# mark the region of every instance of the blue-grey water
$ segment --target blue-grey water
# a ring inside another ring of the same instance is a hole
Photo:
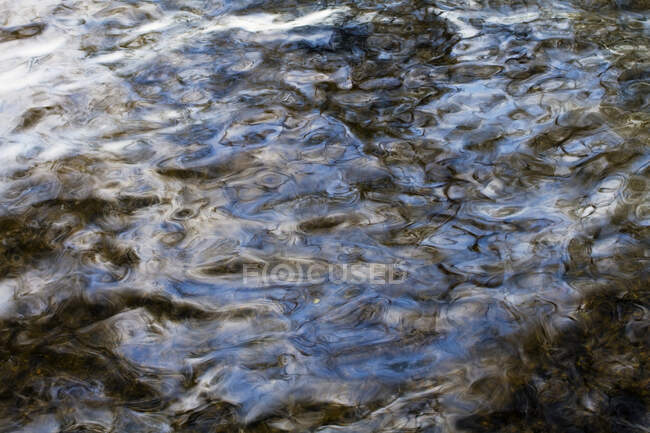
[[[650,3],[646,0],[484,0],[336,1],[270,0],[0,0],[0,432],[235,432],[479,432],[650,432],[650,178]],[[339,272],[357,268],[358,278]]]

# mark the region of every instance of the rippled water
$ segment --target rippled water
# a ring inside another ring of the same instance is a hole
[[[650,4],[645,0],[506,1],[502,0],[377,1],[131,0],[0,0],[0,432],[25,432],[649,432],[650,418],[650,289],[648,285],[649,227]],[[395,281],[362,281],[326,275],[316,281],[244,279],[252,264],[257,274],[276,267],[386,266],[397,273]]]

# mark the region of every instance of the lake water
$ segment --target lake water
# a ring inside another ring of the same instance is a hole
[[[351,432],[649,432],[650,418],[650,289],[647,281],[650,249],[650,3],[646,0],[233,1],[227,0],[0,0],[0,432]]]

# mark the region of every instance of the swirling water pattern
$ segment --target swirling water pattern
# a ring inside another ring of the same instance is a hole
[[[648,287],[650,31],[646,0],[421,1],[181,0],[174,1],[6,0],[0,2],[0,422],[1,432],[495,432],[646,432],[650,421],[650,292]],[[243,280],[247,265],[382,264],[398,268],[399,280],[383,284],[333,280],[263,284]]]

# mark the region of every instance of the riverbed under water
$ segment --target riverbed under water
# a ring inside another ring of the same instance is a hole
[[[650,290],[648,283],[650,212],[650,25],[648,0],[229,1],[0,0],[0,432],[635,432],[650,431]],[[250,265],[260,274],[276,267],[389,266],[396,280],[342,279],[326,273],[315,280],[244,279]]]

